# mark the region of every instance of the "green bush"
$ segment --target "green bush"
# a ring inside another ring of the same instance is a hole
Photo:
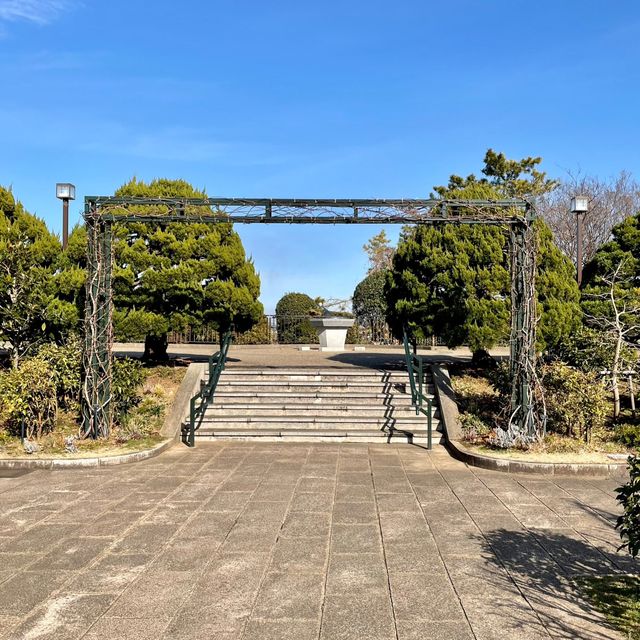
[[[37,357],[47,362],[50,368],[52,378],[56,387],[56,392],[59,405],[65,408],[69,408],[79,399],[81,380],[82,349],[79,337],[72,334],[64,345],[58,345],[51,343],[41,346],[37,353]]]
[[[127,358],[113,360],[113,365],[112,388],[112,404],[114,419],[116,423],[121,422],[129,411],[140,401],[138,391],[145,378],[145,372],[140,361]]]
[[[14,436],[20,435],[23,421],[27,438],[38,437],[53,430],[55,426],[58,410],[56,380],[51,374],[50,364],[44,359],[37,357],[23,359],[18,367],[0,374],[0,397],[2,401],[0,408],[0,425]]]
[[[542,378],[548,419],[547,430],[571,437],[578,437],[590,443],[593,433],[597,434],[603,429],[606,419],[608,408],[606,391],[595,372],[584,372],[560,362],[556,362],[542,366]]]
[[[633,557],[636,557],[640,549],[640,459],[637,455],[629,458],[628,466],[630,478],[628,483],[616,489],[618,502],[623,506],[623,513],[617,520],[616,527],[619,531],[623,543],[621,548],[626,548]]]
[[[613,355],[615,347],[615,338],[610,334],[587,327],[581,326],[578,330],[564,337],[560,343],[552,350],[551,355],[566,363],[583,371],[589,371],[598,372],[611,369]],[[621,370],[632,368],[637,364],[637,357],[632,349],[624,346],[622,352],[620,366]]]
[[[317,330],[312,326],[308,319],[309,316],[319,316],[323,313],[320,305],[308,295],[303,293],[286,293],[279,301],[276,306],[276,315],[278,339],[279,344],[313,344],[318,342]]]
[[[352,304],[354,313],[358,318],[384,318],[387,310],[387,306],[384,289],[387,276],[387,270],[378,270],[370,273],[355,287]]]
[[[636,448],[640,447],[640,425],[624,423],[617,426],[615,430],[615,438],[629,448]]]
[[[235,334],[233,340],[234,344],[239,345],[250,345],[271,344],[272,340],[272,328],[270,325],[268,316],[263,316],[252,329],[244,332]]]

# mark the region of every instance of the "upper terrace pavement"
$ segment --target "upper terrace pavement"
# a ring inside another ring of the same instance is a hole
[[[317,349],[302,351],[295,345],[231,345],[227,367],[276,367],[280,368],[315,367],[322,368],[345,367],[394,368],[404,366],[404,352],[402,347],[367,345],[364,351],[354,351],[352,345],[347,345],[347,350],[339,353],[321,352]],[[449,362],[470,361],[472,353],[468,348],[449,349],[442,347],[435,347],[430,349],[419,348],[418,354],[433,362]],[[171,344],[168,351],[171,357],[183,358],[187,360],[204,360],[219,348],[215,345],[187,344]],[[139,343],[118,343],[114,345],[114,353],[125,355],[141,356],[145,347]],[[490,352],[497,357],[508,357],[508,347],[497,347]]]

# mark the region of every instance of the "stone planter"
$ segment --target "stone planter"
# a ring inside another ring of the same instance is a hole
[[[325,317],[321,318],[314,318],[310,320],[311,324],[318,332],[320,347],[320,351],[334,351],[336,352],[345,350],[345,342],[348,329],[353,326],[355,319],[351,318],[333,317]]]

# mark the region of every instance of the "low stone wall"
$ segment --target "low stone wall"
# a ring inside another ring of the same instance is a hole
[[[200,388],[200,384],[204,377],[207,365],[202,363],[192,363],[189,366],[181,384],[176,393],[172,406],[165,419],[161,433],[163,437],[175,440],[180,440],[182,425],[189,416],[190,406],[190,400]]]
[[[624,480],[628,478],[628,471],[626,463],[552,463],[534,462],[492,457],[480,454],[466,447],[462,442],[462,431],[456,399],[449,373],[446,367],[441,365],[432,365],[432,373],[436,394],[439,404],[444,437],[445,445],[453,457],[471,466],[492,470],[513,473],[519,473],[549,475],[567,475],[591,477],[603,477]]]

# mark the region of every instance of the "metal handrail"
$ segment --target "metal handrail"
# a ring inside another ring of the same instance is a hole
[[[221,375],[225,367],[229,348],[233,338],[232,333],[228,332],[223,337],[221,346],[221,350],[212,355],[208,361],[208,376],[206,381],[202,379],[200,390],[190,399],[190,419],[188,429],[187,444],[190,448],[195,446],[195,431],[200,425],[205,414],[207,408],[213,400],[214,394]]]
[[[432,410],[433,402],[432,398],[423,393],[425,373],[424,368],[423,358],[411,352],[411,349],[406,329],[403,335],[403,342],[405,354],[405,359],[410,385],[412,399],[412,403],[418,416],[421,413],[427,416],[427,449],[432,450]],[[426,402],[426,410],[424,407]]]

